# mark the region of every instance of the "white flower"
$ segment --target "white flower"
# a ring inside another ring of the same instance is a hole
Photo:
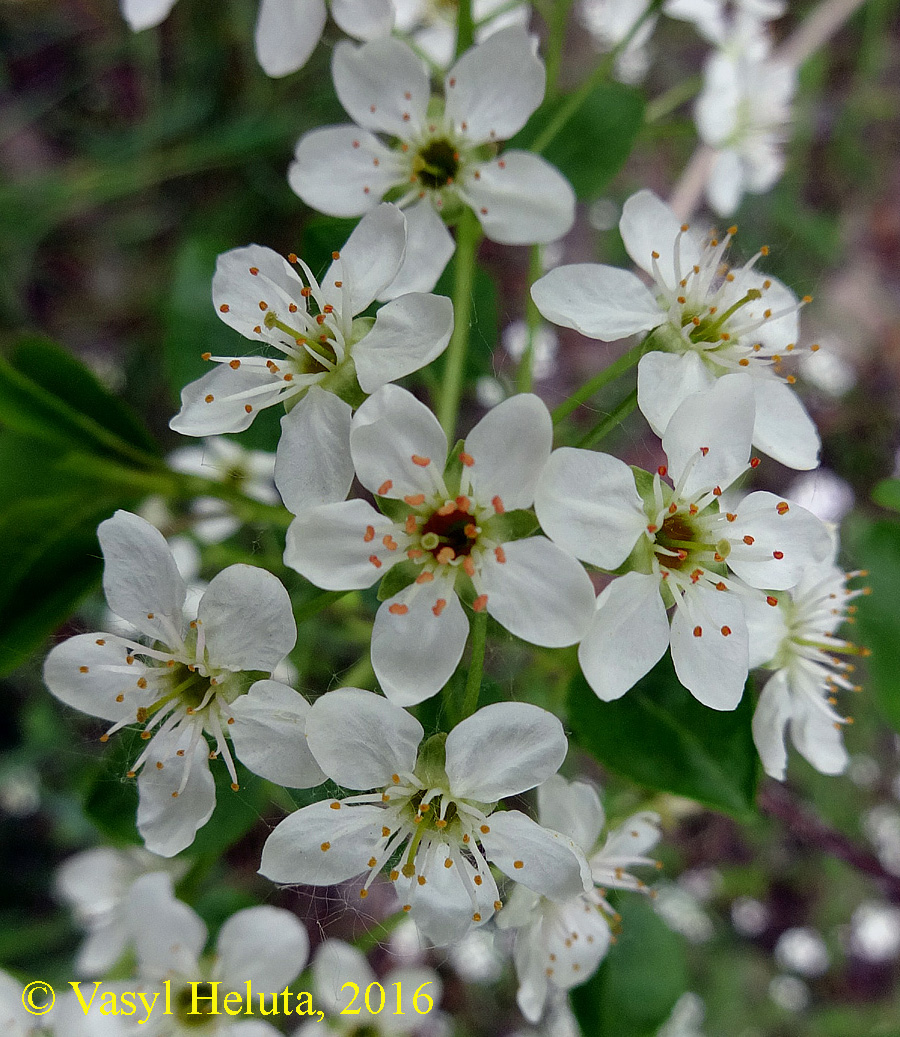
[[[205,440],[201,446],[187,446],[179,448],[168,456],[167,463],[175,471],[203,477],[228,484],[251,499],[271,504],[281,503],[274,484],[275,454],[247,449],[224,437],[213,437]],[[241,523],[233,514],[227,502],[215,497],[200,497],[191,502],[191,510],[197,517],[192,527],[194,534],[205,543],[216,543],[226,539],[239,529]]]
[[[150,998],[155,990],[163,991],[155,1009],[143,1025],[135,1026],[134,1031],[148,1037],[183,1037],[200,1033],[207,1037],[276,1037],[281,1033],[270,1024],[259,1020],[261,995],[270,1015],[273,998],[294,981],[307,962],[309,951],[308,934],[298,919],[288,911],[269,906],[260,906],[242,910],[231,916],[221,928],[212,957],[201,956],[208,937],[205,924],[191,908],[174,898],[169,877],[156,873],[139,879],[133,887],[129,903],[129,922],[136,951],[140,986]],[[249,983],[253,998],[253,1014],[257,1017],[251,1024],[244,1015],[233,1019],[224,1008],[224,999],[232,990],[240,995],[245,1009]],[[163,1014],[165,980],[170,982],[169,997],[172,1015]],[[193,984],[196,983],[198,1014],[192,1014]],[[212,1014],[213,1002],[201,999],[216,996],[218,1015]],[[212,983],[218,984],[213,996]]]
[[[310,206],[331,215],[352,216],[365,213],[387,195],[407,210],[409,248],[398,281],[404,291],[432,289],[456,247],[439,214],[451,217],[463,206],[472,208],[488,238],[507,245],[554,241],[569,230],[574,218],[574,194],[566,179],[537,154],[512,149],[497,157],[494,145],[519,131],[544,97],[545,69],[535,52],[535,43],[522,28],[502,29],[464,53],[445,76],[444,101],[432,99],[428,73],[422,60],[405,44],[396,39],[376,40],[358,48],[346,41],[336,45],[331,69],[338,97],[355,124],[314,129],[299,140],[288,178],[293,190]],[[378,132],[394,142],[390,146],[377,137]]]
[[[712,207],[719,215],[726,216],[736,211],[745,193],[764,193],[776,183],[785,168],[784,147],[789,135],[792,102],[797,86],[796,68],[769,55],[767,47],[751,34],[749,38],[738,35],[731,43],[708,59],[704,69],[704,87],[695,105],[695,118],[700,138],[717,151],[707,183],[707,196]]]
[[[325,25],[327,13],[325,0],[261,0],[255,32],[255,44],[257,59],[268,76],[280,77],[296,71],[304,66],[318,43]],[[389,35],[393,24],[393,11],[391,0],[331,0],[330,7],[334,22],[347,34],[362,40]],[[132,30],[138,31],[158,25],[167,17],[176,0],[120,0],[122,13]]]
[[[761,451],[793,469],[811,469],[818,465],[819,434],[789,385],[795,378],[780,376],[781,361],[797,347],[799,302],[784,284],[755,272],[755,265],[765,248],[741,268],[722,271],[725,254],[736,227],[704,244],[654,193],[644,190],[627,199],[619,226],[626,248],[635,263],[654,278],[650,290],[634,273],[604,265],[582,264],[555,268],[533,285],[532,297],[546,319],[606,342],[642,332],[653,331],[638,368],[638,405],[655,432],[661,436],[678,405],[690,394],[711,386],[721,375],[743,371],[752,376],[757,410],[752,442]]]
[[[785,0],[699,0],[665,0],[662,11],[670,17],[694,23],[699,32],[709,41],[720,47],[727,47],[736,35],[745,38],[752,36],[760,37],[763,32],[764,23],[782,17],[788,8]]]
[[[125,1029],[118,1016],[104,1016],[97,1012],[85,1015],[74,994],[67,988],[68,992],[56,995],[53,1008],[45,1014],[33,1015],[26,1010],[22,1000],[23,992],[29,985],[28,980],[20,982],[0,969],[0,1034],[4,1037],[124,1037]],[[31,993],[35,1007],[45,1005],[48,995],[45,984],[40,984],[41,988]]]
[[[767,492],[750,493],[735,512],[719,510],[718,497],[738,476],[759,461],[748,461],[754,417],[753,398],[747,375],[729,375],[682,403],[670,421],[662,443],[669,462],[654,475],[635,473],[621,459],[585,450],[563,448],[553,453],[536,492],[536,511],[544,531],[574,556],[610,571],[629,561],[630,571],[612,581],[599,596],[592,627],[579,647],[579,660],[587,680],[601,699],[619,698],[661,658],[669,645],[678,679],[704,704],[719,710],[733,710],[741,698],[749,667],[748,633],[742,598],[764,596],[746,587],[784,590],[796,584],[807,565],[823,561],[831,548],[827,528],[810,513]],[[672,488],[661,480],[666,473],[674,481]],[[670,628],[666,610],[674,605]]]
[[[580,20],[602,51],[609,51],[623,42],[640,18],[644,18],[650,5],[649,0],[581,0],[578,10]],[[637,83],[643,78],[649,68],[650,60],[648,45],[656,25],[657,15],[651,15],[646,19],[625,48],[617,55],[615,67],[617,78],[626,83]]]
[[[453,60],[456,48],[458,11],[456,2],[445,0],[394,0],[396,27],[401,33],[409,34],[416,48],[442,68],[449,66]],[[522,2],[510,7],[508,0],[473,0],[472,7],[473,19],[477,25],[476,42],[481,42],[494,32],[510,26],[528,27],[531,17],[531,4]]]
[[[263,355],[236,357],[204,355],[219,367],[182,390],[182,409],[169,424],[174,430],[193,437],[246,430],[260,410],[283,403],[290,410],[282,422],[284,448],[291,453],[290,465],[276,460],[276,480],[286,504],[293,510],[346,497],[353,475],[348,446],[351,405],[388,382],[420,369],[441,354],[449,340],[453,325],[452,302],[442,296],[414,293],[395,298],[380,309],[375,319],[358,317],[393,281],[406,251],[406,220],[394,205],[382,204],[362,219],[330,266],[321,286],[305,263],[292,254],[289,262],[268,249],[253,245],[220,255],[213,283],[213,301],[222,319],[249,339],[279,351],[277,362]],[[303,269],[308,285],[291,269],[294,262]]]
[[[534,528],[533,517],[520,511],[531,506],[538,477],[550,454],[552,433],[549,411],[535,395],[523,394],[508,399],[486,414],[449,458],[447,439],[434,415],[407,391],[389,384],[377,392],[355,413],[349,445],[359,482],[379,498],[386,515],[360,499],[305,510],[288,528],[285,563],[325,589],[357,589],[371,586],[387,575],[381,595],[389,594],[376,615],[372,639],[372,663],[381,686],[391,700],[405,706],[419,702],[440,691],[457,667],[466,644],[470,624],[457,594],[467,596],[476,612],[484,610],[516,636],[538,645],[560,647],[578,642],[590,622],[594,594],[589,579],[575,559],[542,536],[522,536]]]
[[[527,888],[527,879],[518,883],[497,923],[500,928],[516,928],[514,958],[519,984],[517,1001],[525,1017],[534,1024],[542,1016],[548,997],[555,1002],[554,992],[568,990],[590,979],[608,950],[618,916],[606,899],[607,888],[646,891],[646,884],[625,870],[637,866],[656,866],[656,862],[645,854],[659,841],[659,815],[646,811],[628,818],[621,827],[610,832],[603,846],[593,853],[606,818],[597,791],[588,784],[553,775],[538,788],[538,815],[540,824],[569,837],[587,855],[593,886],[562,902],[553,902]]]
[[[128,773],[132,777],[140,770],[137,824],[149,850],[170,857],[191,844],[197,830],[209,820],[215,806],[215,785],[207,761],[222,754],[236,789],[237,777],[226,730],[240,759],[257,774],[288,787],[310,787],[324,779],[305,746],[302,729],[309,706],[300,694],[272,680],[259,680],[244,694],[249,678],[240,671],[271,672],[293,647],[297,635],[288,594],[275,576],[261,569],[241,564],[228,567],[211,581],[200,602],[197,619],[188,622],[184,613],[185,585],[162,535],[144,520],[122,510],[99,525],[98,534],[105,561],[103,585],[110,608],[145,635],[153,647],[117,635],[90,633],[70,638],[50,651],[43,674],[49,690],[67,705],[114,723],[101,739],[137,721],[148,744]],[[215,749],[211,754],[204,732],[214,737]]]
[[[364,899],[373,880],[386,865],[402,904],[428,938],[439,945],[459,938],[474,925],[485,923],[502,905],[488,862],[549,898],[564,899],[587,887],[587,866],[571,839],[545,829],[517,810],[496,810],[497,801],[523,793],[556,772],[567,754],[567,741],[558,718],[534,705],[504,702],[482,708],[447,734],[434,735],[422,744],[423,728],[409,713],[373,693],[347,687],[327,694],[315,702],[307,719],[307,738],[313,754],[328,777],[347,789],[376,789],[368,794],[318,802],[295,812],[279,824],[265,844],[259,872],[276,882],[330,885],[366,875],[359,894]]]
[[[328,939],[317,950],[313,962],[313,1004],[326,1014],[327,1023],[309,1021],[294,1032],[292,1037],[323,1037],[327,1034],[337,1034],[348,1037],[361,1032],[371,1037],[388,1037],[415,1032],[426,1024],[432,1027],[441,1014],[437,1007],[441,999],[442,983],[439,975],[432,968],[410,967],[393,969],[379,981],[363,953],[356,948],[340,940]],[[370,985],[379,982],[385,993],[384,1008],[378,1012],[369,1012],[368,1005],[378,1006],[381,995],[374,989],[367,1003],[366,994]],[[360,1009],[359,1014],[342,1014],[352,1000],[354,1009]],[[356,984],[360,994],[355,1000],[349,983]],[[420,990],[419,1003],[420,1012],[416,1012],[415,995]],[[429,997],[434,1006],[422,1015],[421,1010],[427,1007]],[[401,1012],[397,1014],[398,996]]]
[[[753,736],[767,774],[784,781],[787,763],[785,736],[789,727],[793,744],[814,768],[825,774],[839,774],[846,768],[848,757],[842,741],[841,727],[850,721],[835,710],[838,690],[859,690],[849,677],[855,667],[841,658],[842,654],[857,654],[861,650],[837,635],[837,630],[855,609],[850,602],[866,591],[849,589],[847,581],[860,573],[845,573],[834,564],[833,557],[823,564],[805,570],[796,588],[778,595],[778,608],[768,609],[748,605],[747,618],[750,631],[751,663],[774,671],[762,691],[753,720]]]
[[[138,847],[123,849],[100,847],[75,854],[67,859],[57,871],[55,879],[56,894],[71,907],[80,925],[89,933],[79,949],[75,966],[77,973],[90,976],[101,976],[114,966],[128,946],[127,901],[132,885],[143,874],[164,870],[178,879],[187,870],[184,862],[170,862]]]

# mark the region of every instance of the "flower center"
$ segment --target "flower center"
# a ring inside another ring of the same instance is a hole
[[[448,513],[442,508],[432,514],[423,527],[421,533],[421,542],[424,549],[430,551],[437,561],[441,561],[439,554],[448,546],[454,554],[450,557],[468,556],[477,542],[478,530],[472,514],[458,505]]]
[[[181,1024],[188,1027],[199,1027],[207,1025],[213,1013],[213,988],[210,982],[196,983],[194,988],[190,985],[182,987],[175,996],[174,1000],[175,1014]],[[193,1010],[196,996],[196,1011]]]
[[[413,161],[413,172],[423,187],[433,190],[439,190],[454,182],[459,170],[459,153],[455,146],[447,140],[439,138],[432,140],[418,152]]]

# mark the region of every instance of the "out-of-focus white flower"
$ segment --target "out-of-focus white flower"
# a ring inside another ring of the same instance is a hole
[[[658,914],[672,930],[679,933],[692,943],[698,944],[704,943],[712,938],[715,932],[713,924],[700,899],[692,892],[679,884],[669,883],[661,883],[656,888],[657,897],[654,905]]]
[[[775,959],[781,967],[808,978],[815,978],[824,974],[828,969],[830,961],[829,953],[821,934],[814,929],[807,927],[793,927],[782,933],[777,942],[774,951]]]
[[[536,52],[536,41],[520,27],[505,28],[464,53],[445,76],[443,99],[433,100],[425,62],[398,39],[376,40],[357,48],[345,41],[335,48],[331,69],[338,97],[355,124],[315,129],[300,138],[288,176],[291,187],[309,206],[334,216],[355,216],[368,212],[384,197],[394,198],[406,212],[408,228],[407,258],[394,285],[396,291],[430,291],[456,248],[441,216],[452,217],[469,206],[489,239],[508,245],[550,242],[565,234],[573,224],[575,197],[569,182],[551,165],[535,153],[510,149],[497,156],[495,146],[521,129],[544,97],[546,71]]]
[[[703,1000],[696,993],[686,992],[677,1001],[669,1018],[657,1032],[657,1037],[704,1037],[701,1030],[705,1017],[705,1006]]]
[[[620,44],[629,34],[639,19],[644,17],[650,5],[649,0],[580,0],[578,11],[580,20],[594,40],[599,50],[608,51]],[[649,69],[650,59],[648,44],[656,25],[657,16],[653,15],[645,20],[626,47],[616,56],[616,77],[625,83],[638,83]]]
[[[518,394],[495,407],[474,426],[459,451],[448,456],[447,436],[430,410],[404,389],[389,384],[360,406],[351,423],[350,448],[359,482],[384,502],[385,513],[358,499],[307,509],[291,524],[286,537],[285,563],[324,589],[362,589],[385,579],[381,592],[387,595],[376,614],[371,651],[373,668],[386,695],[399,705],[413,705],[437,693],[454,673],[466,646],[470,625],[459,595],[468,599],[474,612],[485,611],[512,633],[531,643],[557,648],[578,642],[591,622],[594,594],[589,577],[574,558],[542,536],[522,536],[534,527],[533,519],[523,512],[532,505],[535,486],[550,453],[552,434],[550,415],[542,401],[532,394]]]
[[[325,1012],[326,1022],[309,1021],[293,1032],[292,1037],[323,1037],[327,1034],[337,1034],[346,1037],[362,1033],[370,1037],[391,1037],[413,1033],[427,1026],[431,1028],[441,1015],[439,1008],[442,992],[442,983],[439,975],[429,967],[402,967],[394,969],[378,980],[364,954],[356,948],[340,940],[328,939],[317,949],[313,962],[313,1005]],[[384,1009],[376,1012],[369,1009],[369,1005],[379,1005],[381,994],[374,992],[368,997],[369,986],[379,982],[385,995]],[[359,991],[359,998],[353,999],[353,987],[347,984],[355,984]],[[354,1004],[350,1014],[345,1013],[352,1000]],[[430,1001],[433,1007],[425,1011]]]
[[[799,977],[782,975],[774,977],[770,982],[768,990],[770,998],[780,1007],[786,1011],[793,1012],[801,1012],[809,1005],[811,998],[808,986]]]
[[[549,378],[556,368],[556,356],[558,349],[558,338],[555,331],[541,323],[534,331],[532,358],[532,375],[537,382]],[[502,334],[503,347],[512,359],[520,361],[527,347],[528,339],[528,328],[524,321],[518,320],[507,325]]]
[[[752,442],[758,449],[793,469],[812,469],[818,465],[819,437],[814,425],[789,385],[795,378],[780,374],[783,358],[795,351],[799,328],[798,312],[802,304],[786,286],[755,271],[756,262],[769,251],[765,248],[742,267],[729,270],[722,265],[735,228],[704,241],[651,191],[643,190],[626,200],[619,227],[632,260],[654,279],[650,289],[632,272],[604,265],[582,264],[557,267],[532,286],[532,297],[540,312],[552,323],[574,329],[591,338],[610,342],[648,330],[647,351],[638,364],[638,405],[655,432],[661,436],[679,404],[690,395],[711,386],[719,376],[742,371],[751,376],[756,408]]]
[[[721,510],[717,499],[738,476],[756,464],[749,457],[755,410],[749,377],[739,374],[719,378],[710,389],[696,393],[682,402],[669,423],[662,441],[669,463],[652,476],[645,472],[638,487],[634,471],[618,458],[587,450],[563,447],[553,453],[538,484],[534,505],[543,530],[557,543],[583,561],[613,572],[628,561],[630,571],[616,577],[599,595],[592,625],[579,647],[579,661],[590,686],[605,702],[620,697],[653,667],[669,646],[678,679],[701,703],[720,710],[734,709],[742,696],[750,662],[744,601],[766,601],[759,589],[785,590],[795,585],[808,564],[823,561],[831,552],[832,542],[825,525],[803,509],[762,490],[749,495],[735,511]],[[662,475],[671,477],[674,487],[662,482]],[[670,624],[666,611],[674,605]]]
[[[396,29],[409,35],[414,45],[439,67],[447,68],[453,60],[456,48],[458,8],[454,0],[394,0]],[[531,16],[531,4],[523,1],[510,7],[508,0],[473,0],[472,13],[477,27],[475,40],[479,43],[498,30],[512,26],[528,27]]]
[[[168,456],[167,463],[173,470],[187,474],[200,476],[227,484],[252,499],[271,504],[278,504],[280,499],[274,485],[275,455],[265,452],[245,449],[233,441],[222,437],[212,437],[204,440],[201,446],[182,446]],[[199,497],[192,502],[191,509],[196,518],[191,529],[198,538],[207,543],[217,543],[227,538],[237,531],[240,524],[226,501],[213,497]]]
[[[114,723],[101,740],[136,721],[145,727],[148,744],[128,774],[140,773],[137,824],[149,850],[170,857],[191,844],[197,830],[209,820],[215,805],[215,787],[208,761],[222,754],[236,790],[237,776],[226,730],[240,759],[254,772],[285,786],[310,787],[324,778],[305,745],[302,731],[308,704],[300,694],[272,680],[258,680],[247,690],[249,679],[241,671],[271,672],[295,645],[296,631],[289,596],[278,579],[265,570],[242,564],[230,566],[215,577],[201,598],[196,620],[188,620],[184,610],[186,588],[166,542],[158,530],[131,513],[121,511],[99,525],[98,536],[105,559],[103,586],[111,610],[138,629],[153,645],[115,635],[91,633],[75,636],[55,647],[47,657],[43,677],[50,691],[67,705]],[[204,733],[215,739],[215,751],[211,753]]]
[[[541,825],[569,837],[588,858],[593,886],[563,901],[553,901],[529,888],[527,877],[517,882],[506,908],[496,921],[500,928],[516,930],[514,958],[519,985],[517,1003],[529,1022],[538,1022],[548,1002],[555,1003],[560,994],[590,979],[605,955],[611,942],[611,927],[619,918],[606,899],[607,889],[647,890],[647,885],[626,869],[657,864],[646,853],[659,841],[659,816],[650,812],[637,813],[609,833],[602,847],[593,852],[605,823],[603,808],[595,788],[583,782],[570,782],[556,774],[538,787],[538,814]]]
[[[741,896],[734,901],[731,908],[731,920],[736,930],[743,936],[752,938],[760,935],[767,929],[770,919],[770,911],[764,903],[748,896]]]
[[[587,886],[587,863],[572,840],[540,826],[518,810],[496,810],[499,801],[519,794],[555,773],[566,755],[567,741],[557,717],[531,704],[505,702],[484,707],[457,725],[448,735],[436,735],[423,743],[424,729],[409,713],[373,693],[347,687],[320,697],[309,712],[306,729],[308,743],[324,772],[343,788],[375,791],[338,800],[324,800],[296,811],[278,825],[264,845],[260,872],[275,882],[329,885],[366,875],[359,894],[363,900],[381,869],[399,853],[400,857],[389,874],[403,905],[425,935],[436,944],[453,943],[473,927],[486,923],[502,905],[489,862],[549,897],[563,901]]]
[[[851,952],[857,956],[873,963],[885,963],[893,960],[900,955],[900,907],[872,901],[860,904],[853,913],[849,944]]]
[[[30,985],[28,981],[20,982],[0,969],[0,1033],[5,1037],[126,1037],[126,1028],[117,1015],[104,1016],[98,1011],[86,1015],[72,991],[56,996],[54,1005],[48,1012],[41,1014],[30,1014],[23,1005],[23,992]],[[27,997],[36,1008],[42,1008],[49,998],[47,984],[38,982]]]
[[[855,495],[850,484],[828,468],[820,468],[812,472],[804,473],[793,480],[788,489],[789,497],[827,523],[839,524],[854,505]]]
[[[56,894],[69,905],[79,924],[89,932],[78,952],[75,966],[77,973],[89,976],[101,976],[112,968],[127,948],[129,943],[127,908],[129,893],[134,882],[144,874],[162,871],[177,879],[185,873],[187,866],[183,861],[173,862],[137,847],[122,849],[100,847],[72,855],[60,866],[55,877]]]
[[[318,43],[326,22],[327,10],[325,0],[260,0],[255,36],[256,55],[261,67],[271,77],[281,77],[296,71],[304,66]],[[391,0],[329,0],[332,18],[343,31],[360,41],[390,35],[394,14]],[[167,17],[176,0],[120,0],[122,13],[132,30],[138,31],[157,26]]]
[[[706,39],[720,47],[726,47],[734,36],[762,35],[764,23],[780,18],[787,10],[786,0],[665,0],[663,11],[667,16],[693,23],[697,29]]]

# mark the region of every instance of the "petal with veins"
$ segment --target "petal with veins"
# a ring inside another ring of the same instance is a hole
[[[565,900],[590,888],[590,873],[582,852],[573,841],[560,834],[541,827],[521,812],[511,810],[493,813],[488,820],[490,832],[481,836],[481,840],[489,858],[504,873],[534,891],[553,900]]]
[[[676,673],[681,683],[703,704],[718,710],[731,710],[736,708],[744,691],[749,665],[748,633],[742,603],[734,592],[721,592],[699,584],[686,591],[680,604],[676,608],[671,623],[671,653]]]
[[[186,385],[181,392],[181,410],[168,422],[171,429],[184,435],[200,437],[243,431],[251,425],[259,411],[272,404],[286,386],[280,376],[273,375],[266,367],[245,364],[236,370],[222,363],[199,379]],[[248,397],[242,394],[269,385],[270,392],[261,392]]]
[[[661,437],[678,407],[687,397],[710,388],[716,379],[695,350],[675,354],[654,351],[644,354],[638,365],[638,406],[655,433]]]
[[[430,95],[430,84],[424,63],[407,45],[396,39],[387,38],[374,40],[357,47],[345,40],[336,45],[332,60],[332,76],[339,100],[353,121],[364,128],[387,133],[405,140],[423,124]]]
[[[455,242],[445,223],[438,214],[430,199],[424,198],[404,210],[407,221],[407,247],[404,261],[395,279],[379,296],[380,300],[393,299],[410,292],[428,292],[432,291],[455,250]]]

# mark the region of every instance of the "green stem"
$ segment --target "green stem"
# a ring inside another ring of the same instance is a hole
[[[451,442],[454,436],[463,384],[468,343],[477,252],[481,237],[481,228],[473,211],[467,208],[462,213],[457,229],[457,241],[453,298],[454,318],[454,328],[446,353],[441,394],[438,403],[438,416],[442,426]]]
[[[533,383],[533,371],[535,340],[537,331],[542,321],[542,317],[529,293],[526,305],[526,319],[527,333],[526,346],[519,363],[516,376],[516,388],[519,393],[531,392]],[[533,245],[530,250],[529,273],[529,284],[533,284],[543,274],[542,255],[543,251],[541,245]]]
[[[637,390],[635,389],[604,419],[584,436],[577,444],[578,448],[589,449],[593,447],[618,425],[637,407]]]
[[[645,122],[651,124],[661,120],[697,94],[702,86],[702,77],[698,75],[690,77],[682,82],[677,84],[654,99],[648,102],[645,112]]]
[[[622,40],[609,52],[582,84],[565,98],[553,117],[538,136],[532,145],[531,150],[537,153],[543,152],[565,127],[596,87],[607,80],[618,56],[628,45],[648,19],[655,14],[662,5],[662,0],[653,0]]]
[[[555,97],[558,92],[558,81],[562,60],[562,54],[565,41],[567,19],[572,0],[555,0],[549,11],[546,19],[548,26],[548,39],[546,51],[546,97]]]
[[[348,591],[321,591],[303,603],[294,610],[294,618],[298,625],[317,614],[349,593]]]
[[[174,474],[175,478],[174,489],[171,495],[178,499],[188,500],[200,496],[210,496],[224,501],[231,505],[238,517],[246,521],[258,522],[265,525],[272,524],[286,529],[295,517],[282,506],[268,504],[254,499],[236,490],[226,483],[198,476]]]
[[[487,622],[487,611],[474,612],[471,623],[472,651],[463,698],[462,719],[469,717],[477,710],[482,681],[486,644]]]
[[[624,354],[592,378],[578,389],[552,412],[553,423],[557,424],[569,415],[608,384],[637,364],[643,354],[646,339]]]
[[[457,58],[474,44],[475,24],[472,8],[472,0],[459,0],[458,11],[456,54]]]

